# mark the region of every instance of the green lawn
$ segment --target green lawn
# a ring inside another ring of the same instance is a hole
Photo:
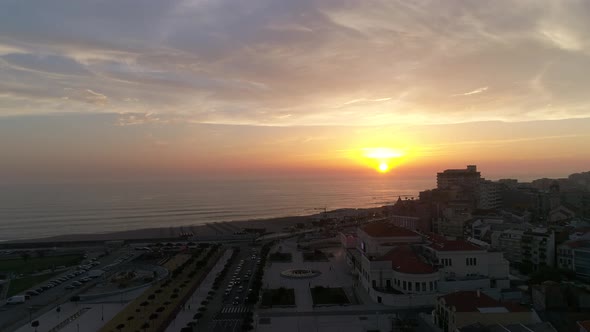
[[[15,279],[10,282],[10,286],[8,290],[7,296],[9,297],[30,289],[35,286],[43,282],[52,278],[59,273],[50,273],[46,274],[37,276],[21,278],[19,279]]]
[[[314,305],[344,304],[349,304],[350,302],[343,289],[341,288],[328,288],[319,286],[311,289],[311,292]]]
[[[274,305],[280,305],[284,306],[291,305],[295,305],[295,298],[294,289],[278,288],[280,289],[270,289],[263,291],[262,298],[261,302],[262,306],[270,307]]]
[[[12,272],[18,274],[29,274],[35,271],[41,271],[54,268],[58,266],[70,266],[79,264],[82,260],[82,255],[75,254],[73,255],[52,256],[42,257],[31,257],[26,260],[22,258],[0,260],[0,272]]]

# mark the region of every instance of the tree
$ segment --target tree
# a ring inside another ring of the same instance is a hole
[[[36,332],[38,327],[40,324],[38,320],[36,320],[31,323],[31,327],[34,327],[35,328],[35,332]]]
[[[122,323],[118,325],[116,327],[120,332],[125,326],[125,324]]]

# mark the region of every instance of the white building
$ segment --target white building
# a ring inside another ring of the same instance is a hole
[[[437,235],[425,235],[382,222],[365,225],[358,229],[358,247],[354,250],[348,249],[348,259],[357,278],[358,285],[367,292],[374,301],[388,305],[399,306],[432,306],[437,295],[452,291],[481,289],[496,291],[509,287],[508,272],[508,263],[503,257],[501,252],[489,251],[472,243],[460,240],[449,240]]]

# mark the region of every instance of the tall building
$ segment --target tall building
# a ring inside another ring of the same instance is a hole
[[[553,231],[545,228],[534,228],[525,230],[515,229],[493,232],[491,239],[491,244],[492,248],[500,250],[506,253],[505,256],[510,262],[516,265],[521,266],[525,269],[536,270],[543,266],[554,266],[555,258],[555,235]]]
[[[468,165],[466,169],[448,169],[442,172],[437,173],[437,189],[450,189],[454,187],[458,187],[474,189],[477,187],[481,180],[480,172],[478,172],[475,165]]]
[[[566,242],[558,246],[557,253],[557,263],[558,267],[574,271],[577,277],[581,279],[590,280],[590,239],[582,239],[580,240],[575,240]]]
[[[477,191],[477,208],[486,210],[497,209],[502,208],[502,185],[499,183],[487,180],[482,180],[479,185]]]

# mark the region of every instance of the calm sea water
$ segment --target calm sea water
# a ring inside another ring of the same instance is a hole
[[[417,195],[419,191],[431,187],[433,181],[423,180],[404,181],[387,178],[368,179],[297,179],[192,181],[182,182],[83,184],[0,186],[0,241],[43,237],[68,234],[99,233],[157,227],[169,227],[213,222],[314,214],[324,209],[377,207],[394,202],[399,195]]]

